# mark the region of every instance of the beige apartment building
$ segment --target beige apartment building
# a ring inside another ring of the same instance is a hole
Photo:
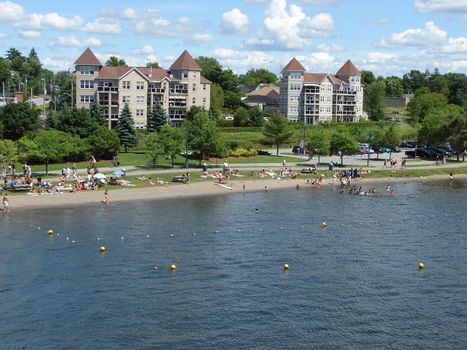
[[[95,98],[98,100],[103,118],[107,121],[109,128],[114,128],[117,124],[120,113],[125,104],[128,104],[137,128],[145,128],[147,121],[147,113],[154,105],[159,104],[164,108],[168,116],[168,121],[175,126],[180,126],[183,122],[186,112],[192,106],[199,106],[209,111],[210,105],[210,92],[211,82],[205,78],[201,76],[201,67],[186,50],[178,58],[169,69],[140,67],[117,67],[103,66],[91,50],[87,48],[75,62],[76,102],[76,107],[89,109]]]
[[[282,78],[280,84],[280,110],[283,115],[287,116],[290,121],[301,122],[308,124],[316,124],[327,121],[350,122],[357,122],[363,118],[363,87],[361,83],[361,74],[349,59],[336,74],[316,73],[308,73],[295,57],[282,69]]]

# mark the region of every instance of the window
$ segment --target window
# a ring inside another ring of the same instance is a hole
[[[188,72],[184,71],[186,72],[183,72],[183,78],[186,79],[188,78]]]
[[[326,108],[326,112],[329,113],[331,112],[331,107],[329,106],[327,107]]]
[[[136,89],[139,90],[143,90],[144,88],[144,81],[137,81],[136,85]]]
[[[93,75],[94,73],[94,67],[90,66],[80,66],[80,75]]]
[[[196,85],[194,82],[193,86],[192,91],[196,91]]]
[[[320,112],[324,112],[324,107],[320,107]]]
[[[326,99],[327,102],[331,102],[332,101],[332,97],[331,96],[327,96]]]
[[[301,74],[299,73],[292,73],[289,75],[290,79],[301,79]]]
[[[289,109],[290,112],[293,113],[297,113],[298,111],[298,107],[296,106],[290,106]]]
[[[130,96],[123,96],[122,99],[123,103],[130,103]]]
[[[196,97],[193,97],[192,99],[192,103],[193,105],[196,104]]]
[[[94,95],[80,95],[80,102],[85,103],[90,103],[94,102]]]
[[[193,72],[192,77],[195,78],[197,77],[197,73],[195,72]]]
[[[208,84],[203,84],[203,90],[206,90],[206,85]]]
[[[94,81],[90,80],[84,80],[80,81],[80,88],[83,89],[90,89],[94,88]]]
[[[136,99],[136,103],[144,103],[144,96],[137,96]]]
[[[299,84],[290,84],[290,90],[295,91],[300,91],[301,87],[301,85]]]
[[[325,101],[325,96],[321,95],[320,97],[320,101],[323,102]]]
[[[207,103],[206,102],[206,98],[204,96],[203,100],[203,104]]]
[[[130,89],[130,81],[123,81],[122,84],[123,89]]]
[[[332,91],[332,85],[328,84],[327,87],[327,91]]]
[[[299,96],[290,96],[289,99],[290,102],[298,102],[299,100]]]
[[[141,117],[144,116],[144,109],[136,109],[136,115],[137,117]]]

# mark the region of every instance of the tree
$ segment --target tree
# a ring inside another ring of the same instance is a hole
[[[210,120],[207,114],[203,112],[200,112],[195,115],[192,120],[186,120],[184,123],[185,134],[187,135],[189,147],[193,150],[198,152],[200,156],[199,159],[199,165],[206,155],[218,155],[222,156],[225,152],[225,143],[218,130],[214,121]]]
[[[159,135],[156,133],[152,133],[147,135],[144,142],[145,148],[145,152],[146,156],[150,161],[153,166],[157,163],[157,158],[164,153],[163,150],[162,146],[159,139]]]
[[[376,130],[373,135],[373,139],[371,141],[371,146],[373,150],[377,153],[377,159],[379,159],[380,149],[386,146],[385,143],[385,134],[383,130]]]
[[[128,147],[131,147],[137,144],[137,136],[134,124],[134,121],[131,112],[127,103],[125,105],[121,113],[119,118],[117,127],[118,133],[120,140],[121,145],[123,145],[126,153],[128,152]]]
[[[460,159],[460,155],[462,154],[463,162],[465,159],[465,151],[467,140],[467,114],[459,108],[458,111],[460,113],[454,113],[448,117],[446,128],[448,140],[455,152],[457,156],[457,161],[461,160]]]
[[[94,98],[94,102],[91,103],[89,111],[91,117],[96,123],[101,125],[103,124],[103,120],[99,102],[96,93],[96,95]]]
[[[402,80],[404,87],[405,93],[413,93],[420,88],[428,86],[428,77],[429,73],[421,73],[420,71],[416,70],[412,70],[408,73],[404,74]]]
[[[147,68],[160,68],[159,64],[157,63],[159,62],[147,62],[146,65]]]
[[[116,131],[114,130],[110,130],[106,127],[100,124],[86,140],[89,146],[90,152],[98,159],[111,159],[112,157],[117,155],[120,147],[120,140]]]
[[[241,95],[239,92],[227,91],[226,91],[224,95],[224,106],[225,108],[229,108],[234,110],[242,106],[243,104],[241,100]]]
[[[384,117],[384,113],[385,105],[384,101],[385,91],[385,85],[384,81],[375,81],[367,86],[365,90],[364,97],[364,109],[368,114],[370,120],[382,120]]]
[[[46,171],[46,175],[48,175],[48,166],[50,162],[60,161],[66,158],[71,154],[77,152],[77,140],[71,135],[61,131],[53,130],[45,130],[38,133],[33,141],[37,144],[40,158],[45,161]]]
[[[58,123],[56,126],[57,130],[69,133],[75,136],[79,136],[81,138],[85,138],[91,135],[96,129],[99,124],[97,122],[90,112],[84,108],[80,109],[74,107],[64,111],[58,115]]]
[[[166,123],[167,125],[167,116],[165,111],[161,105],[159,104],[155,104],[152,109],[148,112],[147,117],[147,131],[150,132],[154,132],[159,131]]]
[[[183,144],[183,135],[180,129],[175,128],[167,124],[160,129],[159,135],[159,141],[162,148],[163,154],[170,157],[172,163],[172,167],[174,167],[174,161],[176,156],[182,152]]]
[[[447,97],[449,96],[449,92],[448,81],[444,76],[440,75],[435,75],[429,82],[429,87],[431,92],[436,92],[442,94]]]
[[[210,95],[210,107],[212,115],[217,119],[221,117],[222,108],[224,105],[224,92],[221,87],[217,83],[213,83],[211,86]]]
[[[423,122],[424,118],[430,113],[437,110],[443,109],[447,104],[447,98],[443,94],[430,92],[428,88],[421,88],[416,92],[414,97],[408,104],[407,108],[410,113],[414,122]]]
[[[244,107],[241,107],[237,109],[234,114],[234,123],[233,121],[234,126],[239,127],[243,127],[248,125],[249,121],[249,117],[248,112]]]
[[[254,108],[250,108],[248,111],[249,125],[253,127],[260,127],[264,125],[265,121],[265,117],[266,113],[255,106]]]
[[[313,128],[309,131],[306,145],[311,155],[318,155],[318,166],[320,163],[320,157],[322,156],[329,155],[330,145],[329,134],[320,128]]]
[[[10,140],[0,140],[0,169],[3,169],[3,166],[10,163],[15,161],[16,159],[16,146],[14,142]]]
[[[189,110],[186,112],[185,116],[185,120],[193,120],[194,116],[199,113],[201,112],[205,112],[204,108],[197,106],[193,105],[195,106],[191,106]]]
[[[280,114],[276,113],[269,118],[268,122],[264,125],[263,130],[263,134],[266,138],[267,142],[276,146],[276,156],[279,156],[279,148],[281,144],[290,140],[290,139],[293,134],[293,130],[287,118]]]
[[[385,147],[389,147],[391,150],[390,155],[390,159],[391,157],[392,149],[395,147],[400,145],[401,141],[401,136],[395,124],[391,124],[389,128],[386,131],[384,137],[384,141]]]
[[[17,153],[17,157],[20,162],[28,162],[32,159],[40,158],[40,154],[38,146],[34,141],[34,140],[26,136],[24,136],[17,141],[16,140]]]
[[[462,107],[466,105],[467,99],[467,78],[465,74],[459,73],[446,73],[445,76],[448,82],[449,93],[448,98],[449,103],[458,105]]]
[[[244,74],[239,76],[238,80],[240,84],[247,86],[256,86],[260,84],[276,84],[278,79],[276,75],[264,68],[260,68],[258,69],[250,69]]]
[[[6,88],[8,87],[8,83],[11,78],[10,69],[10,65],[8,61],[2,58],[0,58],[0,83],[4,82]]]
[[[376,81],[376,79],[373,73],[374,72],[363,70],[361,71],[361,75],[362,83],[366,86]]]
[[[220,76],[222,71],[222,67],[218,61],[214,58],[205,56],[199,56],[196,60],[201,67],[202,71],[201,70],[201,75],[209,80],[213,83],[219,84],[220,80]]]
[[[443,128],[441,127],[445,122],[445,117],[440,113],[432,113],[427,116],[423,119],[422,125],[418,132],[418,142],[424,144],[425,144],[429,147],[438,146],[442,146],[445,141],[445,136],[443,132]]]
[[[385,95],[391,97],[401,97],[404,93],[404,88],[402,82],[402,81],[399,77],[395,76],[390,76],[392,77],[387,77],[385,80]]]
[[[21,103],[15,104],[11,103],[0,109],[0,121],[3,125],[3,137],[8,139],[17,140],[27,133],[29,131],[37,130],[39,123],[38,111],[31,107],[26,103]]]
[[[56,89],[54,89],[54,95],[57,111],[62,111],[69,108],[73,107],[73,102],[75,101],[75,97],[72,95],[72,91],[74,92],[72,86],[74,83],[70,72],[66,71],[60,71],[55,75],[55,79]]]
[[[344,131],[336,132],[332,135],[330,143],[330,150],[332,154],[340,154],[341,165],[343,165],[343,155],[353,155],[357,153],[359,149],[358,143],[347,130],[342,130]]]
[[[127,65],[124,59],[121,59],[115,56],[110,56],[108,60],[106,61],[105,65],[108,66],[127,66]]]

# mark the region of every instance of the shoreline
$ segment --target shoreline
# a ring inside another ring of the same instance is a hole
[[[214,185],[213,181],[207,181],[176,185],[135,188],[110,189],[110,203],[128,203],[151,200],[203,197],[206,196],[245,193],[264,191],[266,185],[269,191],[288,188],[294,190],[297,183],[303,188],[310,187],[304,179],[271,179],[245,180],[239,180],[230,181],[227,185],[233,190]],[[85,191],[87,192],[66,193],[51,195],[21,195],[9,197],[11,211],[15,212],[28,209],[61,208],[71,208],[88,205],[103,205],[104,191]],[[365,178],[351,181],[351,183],[360,185],[379,184],[389,184],[405,182],[436,181],[449,179],[447,175],[432,175],[423,177]],[[327,178],[321,184],[322,188],[332,186],[337,187],[340,185],[332,184],[332,180]],[[467,179],[467,174],[456,174],[454,179]]]

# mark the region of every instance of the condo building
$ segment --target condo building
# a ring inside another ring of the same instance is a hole
[[[76,108],[89,108],[96,98],[99,103],[102,116],[110,129],[116,127],[120,113],[126,103],[128,104],[137,128],[145,128],[147,123],[147,114],[156,104],[160,104],[166,112],[170,123],[175,126],[179,126],[183,123],[186,112],[193,106],[199,106],[209,111],[210,105],[210,92],[211,82],[201,75],[201,67],[186,50],[182,53],[169,69],[140,67],[119,67],[103,66],[93,52],[88,47],[75,62],[75,70],[74,74],[76,90]]]
[[[349,59],[336,74],[308,73],[295,57],[283,68],[280,86],[280,111],[292,122],[303,122],[307,124],[316,124],[327,121],[348,122],[357,122],[363,118],[363,87],[361,83],[361,73]]]

